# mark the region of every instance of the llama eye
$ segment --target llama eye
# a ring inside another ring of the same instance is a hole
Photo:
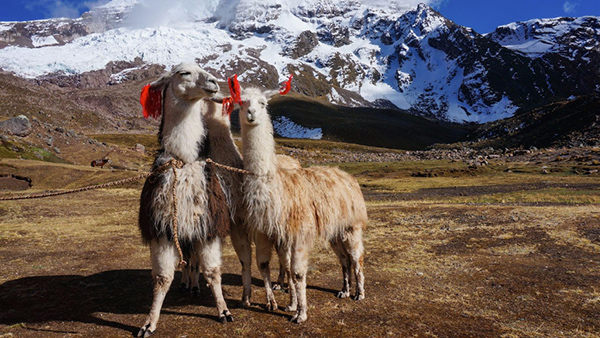
[[[263,107],[267,106],[266,105],[266,102],[262,101],[258,103]]]
[[[179,74],[182,76],[187,76],[192,74],[189,72],[180,72]]]

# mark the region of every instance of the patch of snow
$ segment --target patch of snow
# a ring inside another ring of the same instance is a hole
[[[34,47],[38,47],[54,45],[58,44],[58,41],[56,40],[54,36],[50,35],[51,36],[32,36],[31,39],[32,43]]]
[[[283,115],[273,120],[273,124],[275,132],[279,135],[283,137],[289,138],[312,139],[321,139],[323,135],[321,128],[310,128],[304,127],[295,123]]]

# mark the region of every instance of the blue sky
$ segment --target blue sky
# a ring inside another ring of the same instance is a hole
[[[439,11],[443,15],[457,24],[473,28],[480,33],[488,33],[498,26],[512,22],[521,21],[537,18],[551,18],[563,16],[582,16],[589,15],[600,16],[600,0],[472,0],[422,0]],[[59,17],[79,17],[83,12],[96,5],[106,3],[110,0],[1,0],[0,13],[0,21],[21,21]],[[403,0],[395,0],[402,4]]]

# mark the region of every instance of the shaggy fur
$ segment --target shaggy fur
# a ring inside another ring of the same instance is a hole
[[[231,220],[231,241],[242,266],[243,293],[240,306],[250,306],[251,292],[251,262],[252,258],[251,249],[252,236],[247,228],[246,223],[247,214],[245,209],[241,187],[243,180],[243,174],[223,169],[217,169],[221,184],[227,198]],[[206,125],[208,132],[207,142],[211,145],[208,156],[218,163],[241,169],[243,165],[242,157],[235,143],[230,130],[230,117],[222,113],[222,104],[213,103],[208,105],[204,113]],[[297,160],[285,155],[276,155],[280,165],[286,168],[299,168],[300,164]],[[282,286],[285,280],[285,269],[281,264],[278,282]]]
[[[306,276],[309,252],[317,238],[328,240],[341,262],[343,274],[343,286],[338,296],[347,298],[350,294],[350,272],[353,268],[356,281],[356,292],[354,298],[358,300],[364,297],[363,252],[362,233],[368,221],[365,202],[357,181],[350,175],[336,168],[323,167],[300,168],[292,170],[284,170],[278,167],[276,158],[272,124],[267,111],[267,99],[276,92],[271,91],[264,93],[257,89],[252,88],[243,91],[240,118],[244,167],[257,175],[246,175],[243,185],[243,190],[248,216],[248,227],[253,231],[262,235],[265,240],[261,241],[257,239],[257,256],[262,252],[270,252],[270,245],[275,242],[280,259],[285,263],[290,279],[290,304],[285,310],[296,312],[291,321],[302,322],[307,319],[306,284]],[[260,266],[267,290],[267,307],[276,308],[275,298],[269,295],[269,276]],[[268,273],[268,260],[265,267]]]
[[[226,197],[221,188],[216,172],[203,161],[211,148],[206,140],[207,134],[202,114],[207,102],[201,99],[211,96],[219,90],[216,79],[196,65],[190,63],[178,65],[151,84],[152,89],[162,91],[162,116],[159,138],[162,148],[154,163],[155,168],[174,158],[183,162],[183,168],[177,169],[178,181],[175,190],[178,201],[178,237],[183,246],[193,255],[192,262],[197,262],[213,292],[220,320],[224,322],[232,318],[222,295],[220,270],[221,262],[221,239],[227,235],[229,227],[229,217]],[[152,262],[152,274],[154,282],[154,296],[149,316],[137,335],[146,337],[154,333],[164,299],[172,281],[179,257],[173,241],[172,227],[173,211],[172,189],[173,175],[172,169],[148,178],[142,191],[140,202],[139,227],[144,241],[150,245]]]

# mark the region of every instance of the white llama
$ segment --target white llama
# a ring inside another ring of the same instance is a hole
[[[317,238],[328,240],[342,265],[343,285],[338,297],[350,297],[350,271],[354,271],[356,286],[354,300],[364,299],[363,250],[362,233],[368,220],[365,202],[357,181],[350,175],[336,168],[328,167],[314,167],[283,170],[277,166],[272,122],[267,111],[267,102],[277,91],[262,92],[254,87],[243,91],[241,97],[240,120],[242,135],[242,148],[244,168],[255,174],[245,176],[243,190],[248,216],[248,226],[251,231],[263,235],[256,240],[257,258],[267,293],[267,308],[276,309],[277,305],[271,291],[268,270],[271,247],[275,242],[281,261],[285,262],[290,278],[290,304],[285,310],[297,312],[290,320],[297,323],[304,322],[307,318],[306,281],[309,253]]]
[[[241,187],[243,180],[243,175],[239,172],[219,168],[218,174],[228,202],[231,219],[231,241],[242,266],[243,295],[239,306],[245,307],[250,306],[251,291],[251,262],[252,258],[251,249],[252,236],[246,225],[246,215]],[[235,143],[231,132],[230,115],[222,110],[221,102],[224,98],[213,97],[212,100],[217,103],[208,106],[204,113],[206,126],[208,132],[207,141],[210,147],[208,156],[217,163],[236,168],[243,168],[243,163],[241,155]],[[277,155],[278,164],[285,168],[299,168],[300,164],[297,160],[285,155]],[[280,268],[277,286],[282,288],[285,280],[285,270],[280,261]]]
[[[221,240],[228,233],[229,217],[227,211],[226,200],[214,171],[204,160],[210,150],[206,141],[206,131],[202,114],[208,102],[202,99],[214,95],[219,89],[216,79],[197,65],[192,63],[185,63],[177,66],[143,89],[141,102],[144,106],[144,115],[156,117],[162,114],[159,136],[159,140],[162,147],[154,163],[154,168],[158,168],[170,160],[175,159],[181,161],[184,165],[177,171],[178,181],[174,188],[177,200],[178,228],[177,235],[182,246],[188,249],[197,261],[214,295],[220,322],[233,321],[222,294],[221,283]],[[140,199],[139,226],[142,237],[146,243],[150,245],[153,283],[153,300],[148,318],[137,335],[146,337],[155,332],[162,304],[172,282],[179,258],[174,239],[172,224],[174,211],[172,193],[174,178],[173,170],[170,169],[147,178]]]

